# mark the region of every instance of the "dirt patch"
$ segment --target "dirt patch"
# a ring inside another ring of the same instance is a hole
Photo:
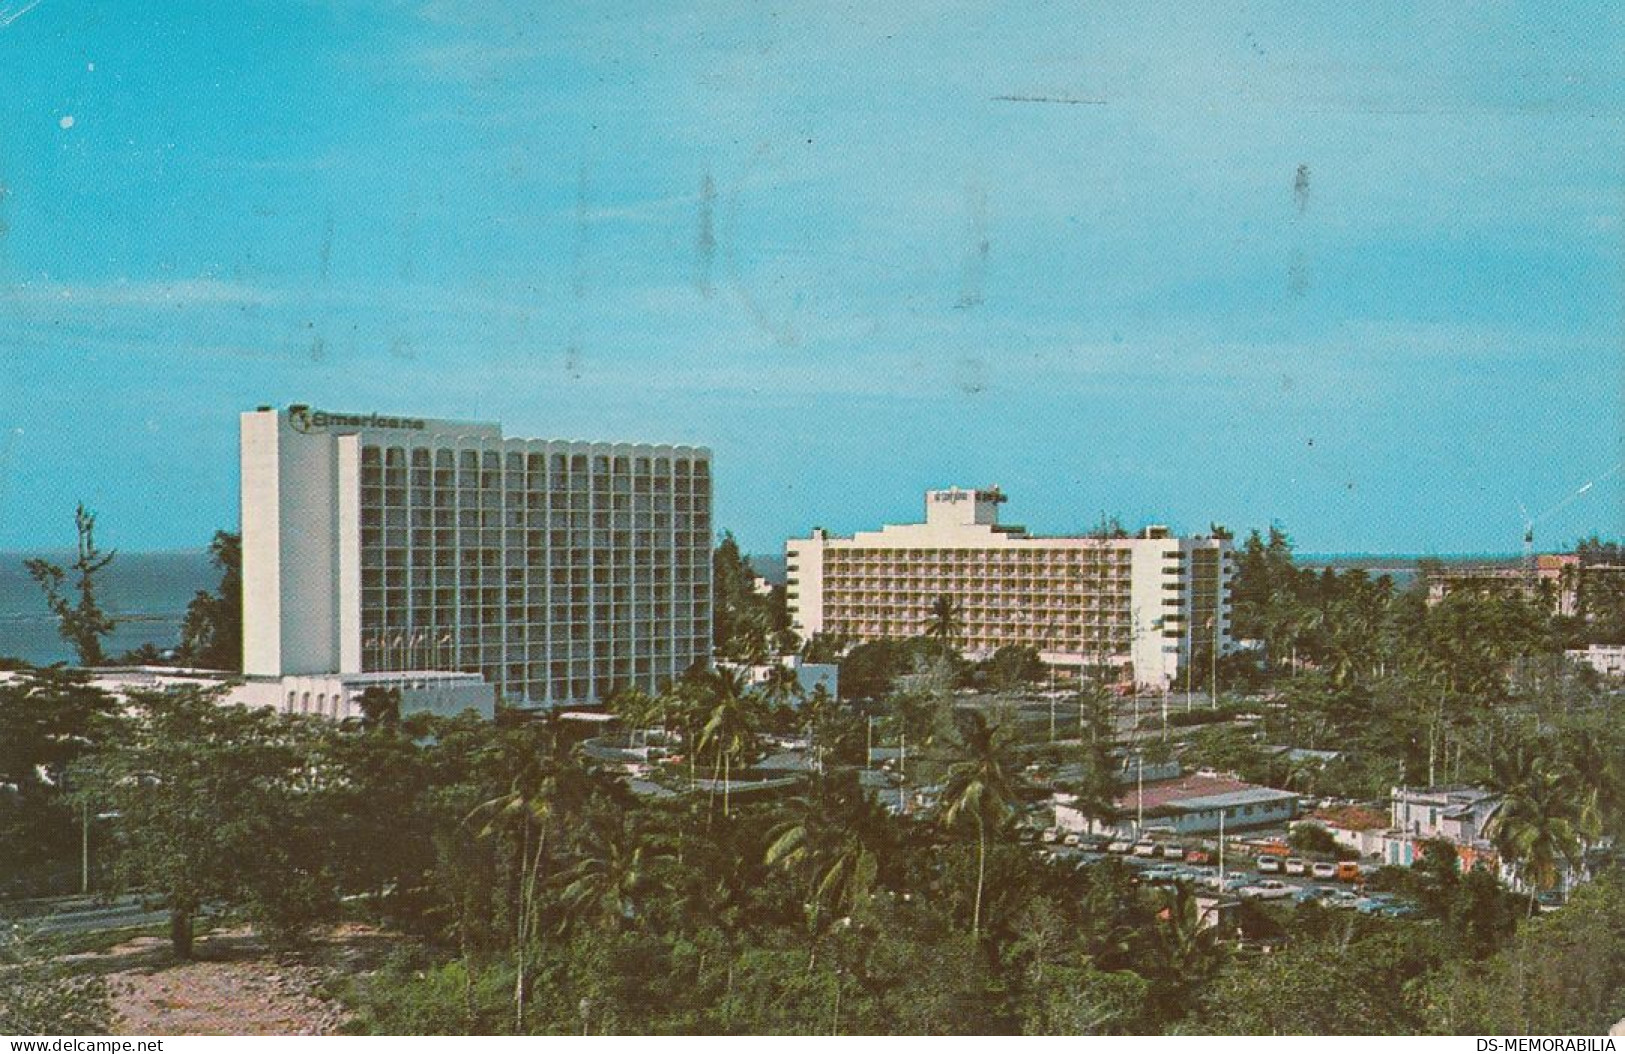
[[[175,961],[165,940],[140,937],[103,952],[70,957],[83,969],[105,975],[116,1011],[114,1033],[125,1035],[267,1035],[295,1036],[336,1034],[347,1015],[342,1005],[324,995],[340,980],[375,969],[398,939],[367,927],[345,926],[318,940],[313,948],[297,960],[277,959],[247,930],[222,930],[198,939],[193,962]]]

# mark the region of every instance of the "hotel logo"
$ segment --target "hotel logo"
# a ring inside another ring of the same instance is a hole
[[[313,409],[303,403],[289,406],[289,424],[295,431],[305,434],[330,428],[350,428],[424,430],[427,422],[421,419],[372,414],[356,414],[335,412]]]

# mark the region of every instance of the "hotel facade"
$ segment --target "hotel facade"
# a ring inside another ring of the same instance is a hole
[[[711,459],[709,450],[694,447],[507,438],[497,424],[338,413],[296,406],[242,414],[241,443],[245,672],[250,679],[451,670],[481,675],[510,707],[597,702],[622,684],[653,691],[711,653]]]
[[[1093,669],[1143,688],[1160,689],[1175,685],[1192,663],[1231,649],[1230,583],[1234,572],[1232,543],[1225,538],[1173,537],[1165,528],[1149,527],[1138,537],[1040,537],[998,522],[998,506],[1007,499],[999,490],[953,488],[925,493],[925,521],[838,538],[821,529],[787,543],[787,595],[793,626],[805,639],[822,632],[856,642],[917,637],[926,631],[935,599],[946,595],[958,604],[963,650],[971,658],[984,658],[1006,645],[1033,647],[1047,664],[1064,669]]]

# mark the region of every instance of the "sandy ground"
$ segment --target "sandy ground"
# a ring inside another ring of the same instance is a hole
[[[165,939],[143,936],[103,952],[69,957],[106,977],[117,1016],[113,1032],[122,1035],[333,1035],[346,1017],[342,1006],[321,994],[325,983],[376,967],[394,940],[367,927],[345,926],[318,941],[314,948],[296,961],[275,959],[246,929],[219,931],[197,939],[191,963],[175,960]]]

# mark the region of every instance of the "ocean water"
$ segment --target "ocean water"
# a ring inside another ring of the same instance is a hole
[[[112,634],[104,640],[104,650],[112,657],[149,642],[163,650],[177,646],[186,606],[198,590],[215,590],[220,575],[211,565],[207,551],[143,553],[119,553],[101,576],[100,602],[118,621]],[[28,575],[23,561],[39,555],[66,569],[74,554],[57,552],[0,552],[0,657],[17,658],[39,665],[74,660],[73,648],[58,636],[56,620],[47,608],[42,589]]]

